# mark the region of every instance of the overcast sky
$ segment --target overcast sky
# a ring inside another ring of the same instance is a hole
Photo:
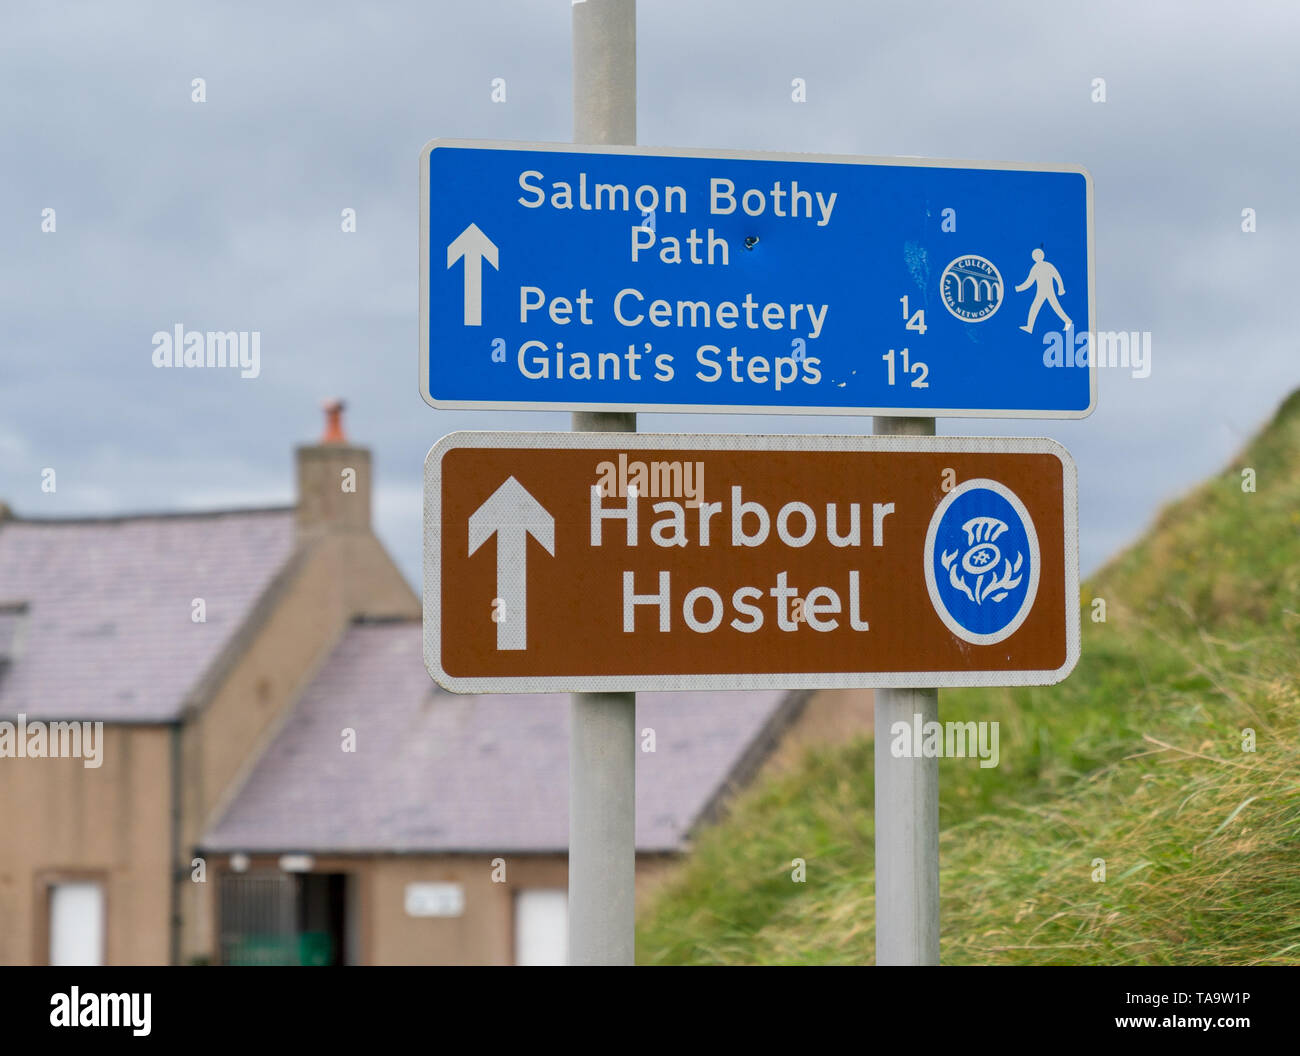
[[[7,4],[0,41],[0,210],[0,498],[28,517],[291,503],[293,445],[319,436],[323,396],[346,397],[350,437],[375,449],[377,529],[415,585],[420,582],[422,459],[434,440],[456,428],[568,428],[567,414],[437,412],[420,401],[416,376],[418,152],[431,137],[564,141],[571,138],[569,0],[376,3],[166,3]],[[1284,251],[1300,244],[1295,172],[1300,171],[1300,7],[1278,3],[899,3],[654,0],[639,10],[639,143],[652,145],[1084,164],[1095,177],[1098,328],[1152,332],[1151,377],[1103,370],[1098,410],[1083,422],[942,420],[940,433],[1054,436],[1079,463],[1082,560],[1085,574],[1135,537],[1162,503],[1222,466],[1300,380],[1300,344],[1285,315],[1297,297],[1297,270]],[[151,336],[179,323],[196,330],[260,330],[262,376],[153,369]],[[641,431],[870,432],[870,418],[641,415]],[[357,210],[357,233],[340,232],[341,209]],[[57,469],[57,493],[41,493],[43,468]],[[806,79],[807,103],[791,102],[792,78]],[[1242,209],[1256,210],[1258,231],[1242,233]],[[44,208],[56,209],[57,232],[41,233]],[[495,77],[506,79],[507,102],[490,100]],[[207,102],[190,101],[195,77],[205,78]],[[1105,78],[1106,102],[1091,101],[1095,77]]]

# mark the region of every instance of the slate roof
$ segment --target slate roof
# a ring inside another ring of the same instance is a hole
[[[203,845],[208,852],[556,852],[568,848],[568,694],[460,696],[437,689],[424,668],[419,621],[354,624],[340,642]],[[637,752],[637,846],[640,851],[680,850],[691,828],[769,732],[784,724],[798,699],[779,691],[642,693],[638,695],[637,729],[655,729],[656,752]],[[356,752],[342,751],[342,730],[355,729]]]
[[[255,604],[294,552],[293,508],[281,509],[77,520],[0,520],[0,608],[26,601],[21,627],[6,627],[4,644],[17,643],[16,654],[0,673],[0,716],[139,722],[164,722],[179,717],[187,696],[253,610]],[[206,623],[192,622],[192,599],[205,599]]]
[[[20,647],[19,636],[26,624],[26,604],[21,602],[13,603],[0,603],[0,671],[16,656]]]

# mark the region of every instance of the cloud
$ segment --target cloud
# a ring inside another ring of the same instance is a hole
[[[434,136],[562,141],[571,135],[569,5],[537,2],[409,3],[381,5],[160,3],[24,6],[8,13],[0,67],[0,128],[9,162],[0,173],[8,227],[0,267],[0,493],[21,512],[46,512],[31,490],[43,464],[60,467],[60,512],[173,508],[180,502],[241,505],[292,492],[291,445],[318,434],[321,397],[347,397],[350,435],[376,449],[377,523],[414,583],[420,580],[420,465],[431,442],[455,428],[568,428],[567,415],[435,412],[421,404],[416,387],[417,155]],[[664,145],[1084,163],[1096,178],[1099,324],[1153,332],[1154,372],[1143,382],[1105,372],[1098,413],[1081,423],[944,421],[940,432],[1054,435],[1079,461],[1085,570],[1133,536],[1162,503],[1226,460],[1235,436],[1263,420],[1300,377],[1288,309],[1292,299],[1289,256],[1300,232],[1292,191],[1300,154],[1294,55],[1300,50],[1300,13],[1277,3],[895,4],[738,2],[703,4],[680,0],[641,5],[638,30],[639,140]],[[264,371],[258,380],[150,367],[150,335],[180,323],[196,329],[260,329]],[[867,432],[869,420],[645,415],[642,429]],[[40,233],[40,209],[57,208],[57,234]],[[1259,232],[1240,233],[1241,208],[1257,209]],[[791,78],[807,80],[808,103],[791,103]],[[357,233],[339,231],[342,208],[357,209]],[[506,78],[507,103],[491,103],[492,78]],[[1090,102],[1092,78],[1106,78],[1107,102]],[[206,79],[207,102],[190,102],[192,78]]]

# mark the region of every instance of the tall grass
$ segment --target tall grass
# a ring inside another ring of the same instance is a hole
[[[1084,591],[1084,659],[1065,684],[1041,689],[944,691],[940,719],[999,721],[1002,755],[997,769],[981,769],[972,759],[940,761],[942,949],[948,963],[1189,964],[1300,963],[1300,410],[1298,392],[1240,458],[1188,498],[1166,510],[1148,536],[1093,578]],[[861,963],[871,961],[874,941],[872,743],[863,740],[810,754],[798,768],[739,795],[726,821],[700,833],[693,854],[642,913],[637,950],[645,963]],[[1094,597],[1106,601],[1106,622],[1090,622]],[[1255,491],[1242,490],[1242,469],[1254,469]],[[805,861],[806,881],[792,880],[795,858]]]

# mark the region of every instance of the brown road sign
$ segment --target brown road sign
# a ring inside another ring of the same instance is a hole
[[[425,461],[425,664],[437,682],[456,693],[832,687],[937,687],[1052,684],[1064,678],[1078,661],[1079,635],[1076,468],[1065,448],[1047,439],[874,436],[756,436],[484,432],[451,434],[434,446]]]

